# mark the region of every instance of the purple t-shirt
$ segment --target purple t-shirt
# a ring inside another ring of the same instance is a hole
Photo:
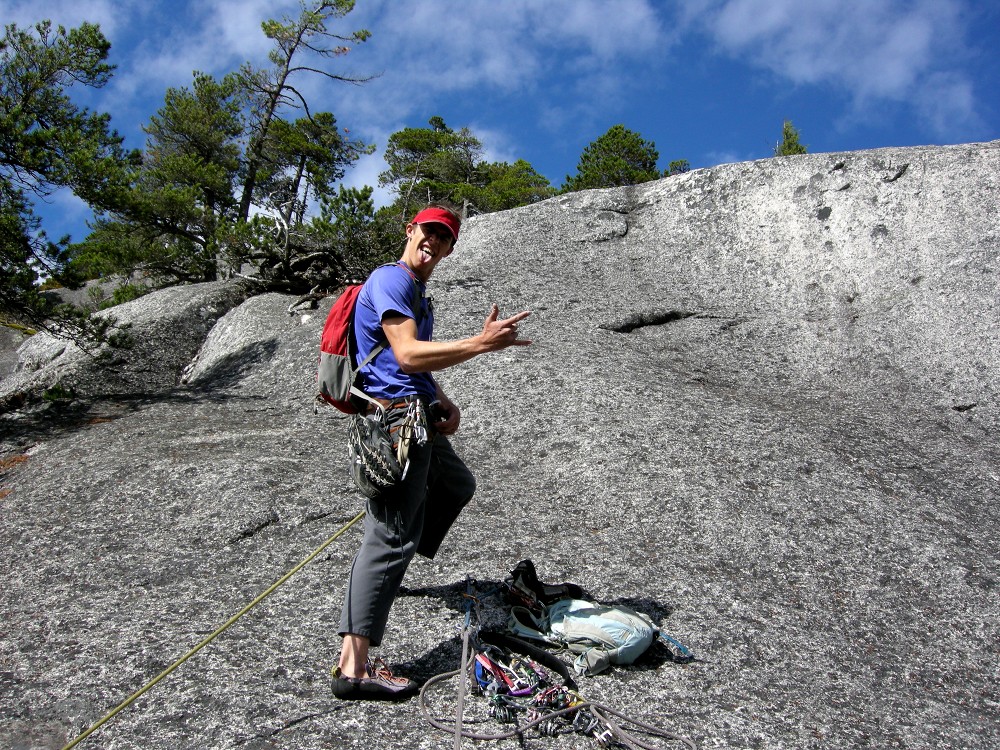
[[[424,283],[413,277],[406,268],[398,264],[378,267],[365,283],[356,303],[354,327],[358,354],[357,362],[363,361],[375,346],[386,341],[381,325],[383,317],[402,315],[417,320],[418,340],[432,341],[433,313]],[[431,373],[403,373],[390,346],[387,345],[372,361],[361,370],[363,389],[371,396],[384,399],[395,399],[413,395],[423,395],[432,400],[436,397],[436,385]],[[422,313],[414,317],[416,296]]]

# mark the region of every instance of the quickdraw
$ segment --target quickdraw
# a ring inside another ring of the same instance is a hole
[[[402,469],[402,475],[401,480],[405,478],[408,472],[409,464],[409,450],[412,442],[418,445],[425,445],[428,439],[427,422],[422,400],[414,399],[409,402],[405,416],[398,427],[397,460]]]
[[[544,668],[529,658],[513,654],[502,654],[497,647],[486,646],[483,653],[476,654],[477,666],[476,675],[479,693],[489,700],[489,716],[501,724],[517,723],[520,716],[543,737],[553,737],[574,732],[593,737],[602,747],[613,747],[616,735],[614,727],[588,708],[589,704],[575,691],[557,683]]]
[[[480,690],[487,695],[504,693],[515,697],[532,696],[547,679],[547,675],[538,664],[526,658],[517,657],[508,663],[503,663],[504,655],[498,647],[485,646],[482,651],[475,654],[475,662],[476,679]]]

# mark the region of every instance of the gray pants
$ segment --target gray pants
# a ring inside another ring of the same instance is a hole
[[[410,449],[410,465],[406,478],[395,487],[368,501],[362,544],[351,565],[339,629],[340,635],[351,634],[368,637],[373,647],[381,643],[390,610],[408,565],[416,553],[432,559],[450,528],[475,491],[475,478],[455,452],[445,436],[433,432],[425,446],[413,445]]]

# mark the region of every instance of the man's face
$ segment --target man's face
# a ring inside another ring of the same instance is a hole
[[[409,224],[406,229],[407,235],[407,243],[404,253],[404,259],[413,271],[420,277],[426,280],[439,262],[451,253],[454,243],[451,233],[445,225],[436,223],[425,223],[421,224]]]

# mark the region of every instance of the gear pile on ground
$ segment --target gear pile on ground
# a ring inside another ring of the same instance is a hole
[[[426,720],[433,726],[454,736],[482,740],[523,739],[530,730],[545,738],[576,732],[593,738],[600,746],[650,749],[661,747],[650,743],[650,738],[680,742],[694,749],[690,740],[657,726],[630,717],[608,705],[587,700],[582,695],[569,667],[558,656],[622,648],[614,641],[630,638],[611,628],[603,636],[595,632],[592,643],[584,645],[583,628],[575,641],[549,636],[538,639],[549,651],[510,634],[520,632],[508,614],[508,633],[481,628],[484,602],[492,597],[511,608],[537,613],[544,621],[546,612],[566,602],[584,602],[585,591],[575,584],[548,585],[538,580],[532,560],[523,560],[502,583],[480,596],[477,585],[469,580],[465,596],[467,610],[460,669],[427,680],[420,692],[420,708]],[[446,705],[452,692],[442,690],[443,683],[459,678],[457,709],[452,721],[441,718],[436,707]],[[671,639],[681,650],[678,661],[687,662],[694,658],[690,651]],[[490,732],[479,728],[488,721],[511,727]],[[630,663],[653,644],[651,639],[640,649],[634,647]],[[581,667],[579,658],[573,660],[574,669],[581,674],[595,674]],[[615,607],[589,602],[593,610],[612,611]],[[468,712],[466,698],[470,695],[483,700],[470,702]]]

